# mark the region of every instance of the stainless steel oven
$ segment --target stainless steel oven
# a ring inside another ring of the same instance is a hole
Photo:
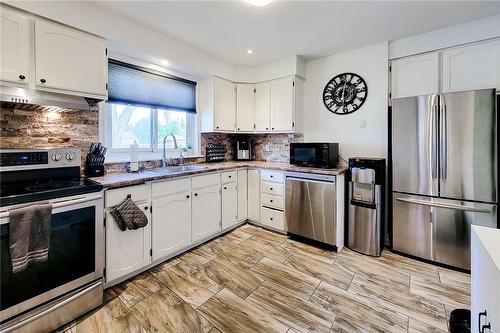
[[[103,192],[98,192],[52,199],[53,207],[48,261],[31,265],[21,272],[13,273],[10,265],[9,242],[9,209],[28,205],[24,203],[0,208],[0,253],[2,266],[0,279],[1,287],[0,306],[1,332],[43,332],[52,330],[66,323],[68,319],[79,316],[102,303],[102,282],[104,262]]]

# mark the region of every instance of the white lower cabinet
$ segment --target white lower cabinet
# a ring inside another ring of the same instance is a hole
[[[222,185],[222,229],[226,229],[238,223],[237,215],[238,213],[237,186],[235,182],[231,183]]]
[[[248,170],[248,189],[247,193],[248,197],[248,219],[255,222],[260,222],[260,174],[259,170]]]
[[[191,244],[191,191],[181,193],[171,194],[158,199],[153,199],[152,203],[154,208],[152,223],[152,243],[153,261],[167,257],[171,254]]]
[[[142,268],[151,263],[150,248],[151,250],[151,214],[149,210],[150,203],[146,202],[136,204],[141,208],[148,218],[149,223],[143,228],[135,230],[129,230],[121,231],[109,212],[106,213],[106,272],[105,276],[106,282],[112,281]]]
[[[246,169],[244,170],[238,170],[237,175],[237,201],[238,199],[237,207],[238,205],[237,214],[237,218],[238,222],[245,221],[248,217],[248,194],[247,196],[248,188],[248,173]]]
[[[192,189],[192,241],[195,242],[202,239],[207,238],[221,230],[221,206],[220,185],[219,184],[199,189]]]
[[[478,333],[482,332],[489,333],[500,332],[500,230],[486,227],[476,226],[472,226],[471,245],[471,332]]]
[[[268,227],[282,231],[286,230],[285,229],[284,222],[284,215],[283,211],[273,209],[266,207],[263,206],[261,209],[261,216],[260,223],[265,226]]]

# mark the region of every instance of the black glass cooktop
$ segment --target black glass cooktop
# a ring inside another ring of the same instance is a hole
[[[86,178],[74,177],[67,177],[63,178],[8,182],[2,182],[0,196],[0,206],[4,206],[51,199],[61,197],[96,192],[102,190],[103,186],[96,182]]]

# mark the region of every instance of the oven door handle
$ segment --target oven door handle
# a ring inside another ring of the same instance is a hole
[[[97,194],[95,195],[82,197],[78,197],[73,199],[66,200],[57,202],[58,201],[52,202],[53,204],[52,208],[55,209],[72,205],[80,204],[83,203],[100,199],[102,198],[102,194]],[[0,213],[0,218],[5,218],[9,216],[9,212],[8,211],[4,211]],[[19,208],[31,205],[29,204],[27,205],[17,207],[15,208]],[[30,204],[35,204],[36,203],[32,203]]]
[[[32,322],[48,314],[55,311],[65,305],[71,302],[89,292],[102,285],[102,281],[100,281],[89,286],[75,294],[62,301],[24,320],[2,330],[2,333],[12,332],[19,328]]]

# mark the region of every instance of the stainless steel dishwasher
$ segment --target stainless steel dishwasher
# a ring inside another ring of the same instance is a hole
[[[286,173],[285,208],[285,220],[288,233],[297,235],[325,243],[335,246],[336,234],[336,177],[327,175],[300,173]]]

